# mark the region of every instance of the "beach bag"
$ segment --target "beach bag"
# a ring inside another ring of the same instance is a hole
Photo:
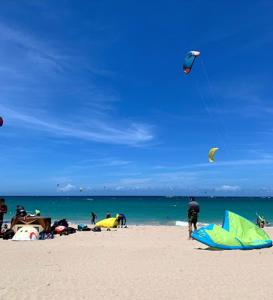
[[[39,233],[39,240],[45,240],[46,238],[46,233],[43,231]]]
[[[58,221],[58,225],[68,227],[68,223],[66,219],[61,219],[63,220]]]
[[[76,229],[72,227],[67,227],[66,230],[68,234],[71,234],[76,233]]]
[[[79,232],[80,231],[84,231],[87,227],[88,229],[87,225],[81,224],[80,223],[77,227]]]
[[[54,222],[52,227],[50,228],[53,230],[59,226],[69,227],[68,226],[68,221],[67,223],[66,219],[61,219],[63,220],[59,220]]]
[[[86,227],[81,230],[83,231],[91,231],[91,229],[86,226]]]
[[[60,234],[67,228],[64,226],[59,225],[59,227],[58,225],[55,229],[55,232],[58,234]]]
[[[52,239],[54,238],[54,234],[51,232],[47,232],[43,231],[41,232],[40,232],[39,236],[39,240]]]
[[[61,235],[67,235],[71,234],[76,233],[76,229],[72,227],[68,227],[64,229],[60,234]]]
[[[11,229],[6,230],[3,234],[3,239],[5,240],[12,239],[15,234],[15,232]]]
[[[88,228],[88,226],[83,224],[79,224],[78,227],[78,231],[89,231],[92,229]]]

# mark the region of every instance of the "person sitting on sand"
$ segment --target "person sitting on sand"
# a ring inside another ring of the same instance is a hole
[[[93,212],[91,214],[91,224],[96,224],[97,215]]]
[[[108,211],[105,217],[107,220],[107,218],[111,218],[111,215]]]
[[[16,217],[25,217],[27,215],[26,211],[24,207],[20,205],[17,205],[16,208]]]
[[[188,204],[188,216],[189,234],[189,239],[191,239],[192,230],[192,226],[194,226],[194,230],[198,230],[197,229],[198,213],[200,212],[200,208],[199,204],[195,199],[194,197],[190,197],[190,201]]]
[[[0,200],[0,234],[1,232],[4,218],[4,214],[8,213],[7,212],[7,205],[5,204],[5,200],[6,199],[2,198]]]

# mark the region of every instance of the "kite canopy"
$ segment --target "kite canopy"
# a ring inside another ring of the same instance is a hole
[[[201,54],[200,53],[199,51],[191,51],[187,53],[185,58],[184,60],[183,69],[185,74],[189,74],[191,70],[193,65],[196,58],[197,57]]]
[[[2,127],[4,122],[2,117],[0,117],[0,127]]]
[[[217,225],[211,224],[205,227],[203,227],[193,233],[192,236],[194,239],[211,247],[228,250],[238,249],[242,250],[246,250],[263,248],[272,247],[272,241],[266,232],[262,229],[257,226],[253,223],[241,216],[229,211],[226,211],[224,221],[222,227]]]
[[[209,161],[209,162],[213,163],[215,160],[214,161],[214,156],[217,150],[219,150],[219,148],[213,147],[215,148],[211,148],[209,151],[208,157]]]
[[[116,218],[107,218],[102,220],[98,222],[97,222],[95,226],[97,227],[106,228],[116,228],[118,224],[118,219]]]

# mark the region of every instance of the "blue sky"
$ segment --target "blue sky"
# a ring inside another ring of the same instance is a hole
[[[273,190],[273,101],[272,97],[273,61],[273,1],[175,1],[123,1],[11,1],[2,2],[0,14],[0,114],[6,123],[0,128],[1,170],[0,190],[2,194],[35,195],[77,195],[81,186],[82,194],[129,195],[189,195],[271,195]],[[200,50],[201,54],[189,76],[184,75],[182,69],[183,59],[188,50]],[[207,162],[208,149],[215,146],[219,148],[214,165]]]

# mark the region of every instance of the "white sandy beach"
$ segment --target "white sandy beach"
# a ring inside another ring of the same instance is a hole
[[[215,251],[205,250],[206,246],[194,241],[187,240],[187,229],[182,227],[152,226],[137,226],[126,229],[121,229],[96,233],[92,232],[81,232],[68,236],[59,236],[53,240],[25,242],[19,242],[0,240],[1,256],[0,300],[18,299],[121,299],[243,299],[273,299],[273,289],[272,285],[273,271],[273,248],[247,251]],[[273,230],[267,229],[272,238]]]

